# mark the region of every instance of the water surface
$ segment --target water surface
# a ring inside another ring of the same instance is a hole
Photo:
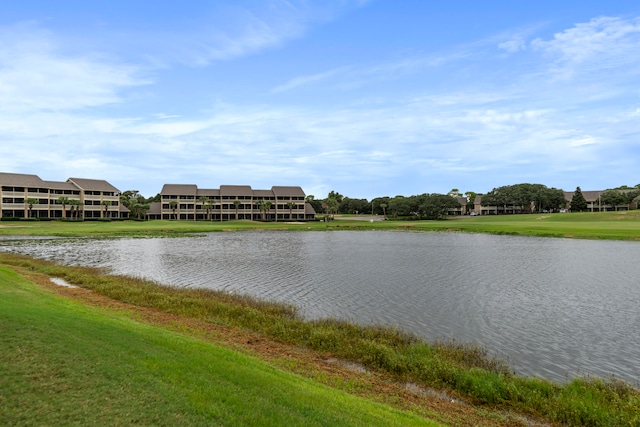
[[[72,265],[108,267],[115,273],[146,277],[168,284],[187,287],[203,287],[248,293],[259,297],[294,303],[310,318],[337,317],[364,323],[396,325],[430,339],[451,338],[480,344],[509,361],[517,373],[564,381],[574,375],[618,376],[636,384],[640,383],[640,286],[637,266],[640,259],[640,244],[631,242],[595,241],[467,234],[332,231],[316,232],[253,231],[209,234],[200,237],[98,240],[0,241],[0,250],[23,253]]]

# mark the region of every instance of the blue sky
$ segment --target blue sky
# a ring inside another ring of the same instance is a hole
[[[34,173],[46,180],[65,180],[69,177],[106,179],[122,190],[136,189],[146,196],[158,194],[164,183],[196,184],[203,189],[242,183],[261,190],[276,185],[297,185],[321,199],[331,190],[355,198],[449,192],[452,188],[483,193],[499,186],[530,182],[572,191],[578,186],[590,190],[640,184],[640,2],[611,0],[465,1],[388,0],[258,1],[22,1],[4,3],[0,17],[0,172]]]

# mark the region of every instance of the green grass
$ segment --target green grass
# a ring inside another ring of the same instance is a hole
[[[32,221],[0,222],[0,235],[86,236],[97,237],[124,236],[169,236],[188,233],[196,233],[261,229],[274,230],[321,231],[330,230],[390,230],[466,232],[551,237],[561,237],[591,239],[640,240],[640,210],[616,212],[514,215],[488,216],[465,218],[454,218],[442,221],[359,221],[346,218],[328,222],[310,222],[298,224],[290,224],[283,222],[272,222],[266,223],[250,221],[211,222],[207,221],[149,221],[145,222],[127,221],[103,222],[36,222]]]
[[[549,419],[568,425],[593,426],[640,425],[640,391],[621,381],[613,379],[579,378],[565,384],[557,384],[538,379],[512,375],[504,362],[489,357],[482,348],[454,343],[427,343],[414,336],[392,328],[363,326],[337,320],[309,321],[300,318],[293,307],[208,290],[167,288],[139,279],[102,275],[93,269],[58,266],[54,264],[13,255],[0,254],[0,264],[22,268],[51,276],[63,277],[68,281],[112,298],[138,306],[156,308],[181,316],[245,329],[279,341],[361,364],[372,370],[387,373],[402,382],[407,381],[452,392],[475,404],[514,411],[537,417]]]
[[[411,414],[349,395],[272,367],[254,358],[183,335],[140,323],[121,313],[103,311],[51,295],[6,267],[0,267],[0,422],[4,425],[273,425],[327,426],[340,425],[382,426],[395,425],[439,425]]]

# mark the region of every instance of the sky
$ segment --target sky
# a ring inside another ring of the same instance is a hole
[[[322,199],[332,190],[352,198],[445,193],[453,189],[483,193],[504,185],[535,183],[566,190],[595,190],[640,184],[640,2],[634,0],[542,0],[522,2],[510,0],[213,0],[207,1],[25,0],[4,3],[0,12],[0,172],[35,174],[45,180],[64,181],[69,177],[105,179],[122,191],[137,190],[148,198],[160,192],[164,184],[196,184],[200,188],[217,188],[221,185],[249,185],[258,190],[276,186],[301,186],[306,193]]]

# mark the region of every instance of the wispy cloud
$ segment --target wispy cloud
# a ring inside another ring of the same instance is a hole
[[[640,18],[625,19],[618,17],[598,17],[586,23],[580,23],[569,29],[555,34],[553,38],[549,40],[538,38],[531,42],[532,48],[549,56],[553,62],[555,76],[562,79],[568,79],[581,70],[588,72],[599,69],[617,68],[626,64],[637,64],[640,59]]]
[[[122,101],[120,90],[129,87],[144,85],[150,83],[149,79],[143,76],[143,70],[138,67],[120,63],[113,59],[96,54],[73,54],[63,53],[57,44],[54,35],[32,23],[25,23],[0,29],[0,111],[68,111],[114,103]]]

